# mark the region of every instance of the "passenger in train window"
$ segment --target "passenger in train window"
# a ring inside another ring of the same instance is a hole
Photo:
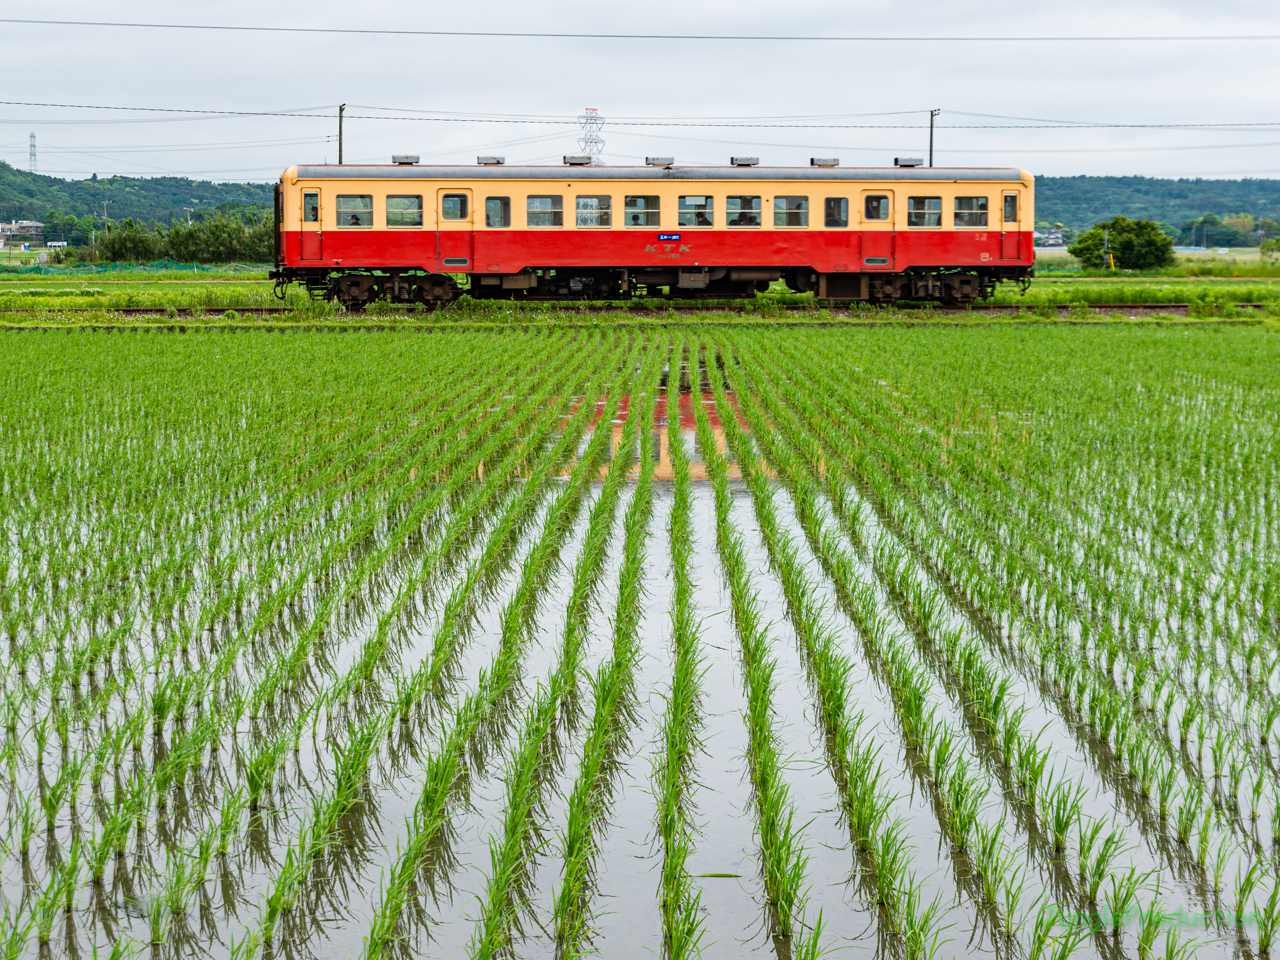
[[[870,221],[884,221],[889,219],[890,211],[889,197],[885,195],[867,195],[864,202],[864,219]]]
[[[678,226],[709,227],[713,226],[714,200],[711,196],[680,196],[678,200]]]
[[[956,197],[954,203],[954,226],[958,228],[983,227],[988,227],[988,197]]]
[[[373,227],[373,199],[371,195],[339,195],[336,199],[338,225],[344,227]]]
[[[826,198],[824,202],[824,223],[827,228],[844,228],[848,226],[848,198]]]
[[[730,226],[744,226],[757,227],[761,225],[762,198],[758,196],[728,196],[726,200],[726,223]]]
[[[941,197],[908,197],[907,216],[907,227],[928,228],[941,227],[942,209]]]
[[[627,225],[635,227],[660,227],[660,202],[658,196],[625,196],[624,201],[624,210],[627,216]]]

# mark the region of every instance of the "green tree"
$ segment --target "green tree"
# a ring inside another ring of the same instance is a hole
[[[1084,233],[1067,248],[1069,252],[1088,267],[1106,267],[1104,252],[1107,240],[1117,268],[1124,269],[1152,269],[1174,264],[1175,258],[1172,239],[1161,230],[1159,225],[1149,220],[1135,221],[1122,216],[1098,224]]]
[[[114,262],[148,262],[156,260],[163,256],[164,241],[160,233],[147,230],[136,220],[129,218],[119,222],[108,222],[105,235],[100,238],[98,244],[98,254],[101,259]]]

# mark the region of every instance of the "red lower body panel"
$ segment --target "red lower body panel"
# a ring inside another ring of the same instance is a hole
[[[1031,266],[1035,260],[1031,232],[921,230],[904,232],[680,230],[668,231],[646,230],[555,230],[413,231],[331,230],[305,237],[297,231],[281,233],[284,267],[352,268],[399,267],[446,273],[515,273],[526,267],[601,267],[808,266],[820,272],[900,272],[912,267]]]

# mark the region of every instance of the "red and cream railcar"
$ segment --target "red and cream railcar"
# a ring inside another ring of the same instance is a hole
[[[608,300],[635,297],[751,297],[777,279],[824,300],[890,303],[901,299],[966,303],[990,294],[996,283],[1032,276],[1033,177],[1018,169],[896,167],[853,169],[827,165],[804,168],[642,166],[424,166],[405,164],[296,166],[285,171],[276,190],[277,283],[304,282],[312,291],[358,308],[379,299],[440,305],[468,292],[474,298]]]

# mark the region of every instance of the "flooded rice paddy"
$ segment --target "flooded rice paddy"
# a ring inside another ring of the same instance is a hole
[[[1280,537],[1276,338],[1263,330],[701,330],[643,332],[9,336],[0,351],[8,391],[0,405],[0,616],[3,692],[0,946],[6,957],[746,957],[1216,958],[1269,956],[1280,915],[1277,737]]]

